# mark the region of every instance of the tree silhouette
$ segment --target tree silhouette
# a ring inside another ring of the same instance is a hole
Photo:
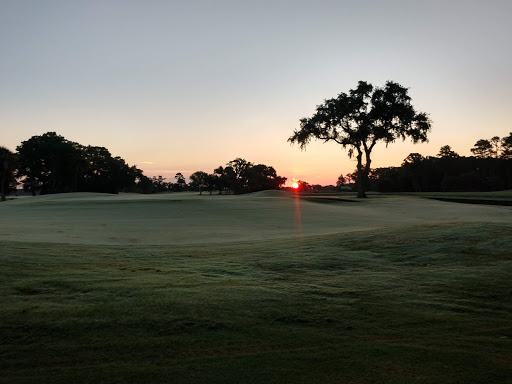
[[[493,156],[493,147],[490,141],[485,139],[481,139],[477,141],[472,149],[470,149],[473,154],[478,158],[482,158],[491,157]]]
[[[312,186],[308,183],[304,181],[300,180],[296,181],[296,182],[298,186],[295,191],[302,192],[308,191],[312,189]]]
[[[202,194],[202,190],[207,184],[208,173],[201,171],[197,171],[190,175],[190,177],[191,183],[193,187],[198,189],[200,193],[201,194]]]
[[[185,178],[181,172],[177,172],[175,176],[176,181],[175,185],[176,187],[176,191],[181,192],[179,191],[184,191],[186,187],[186,182]]]
[[[218,168],[214,170],[214,173],[218,175],[217,182],[218,184],[219,194],[221,194],[223,190],[227,190],[228,194],[232,191],[236,193],[239,184],[237,180],[237,176],[232,166],[227,165],[226,167],[219,166]]]
[[[421,170],[423,163],[425,159],[421,154],[417,153],[410,153],[404,160],[402,164],[404,178],[409,180],[413,190],[418,192],[422,191],[421,184]],[[393,175],[396,180],[396,173],[393,169]],[[389,169],[386,176],[390,177],[390,172]],[[450,147],[448,146],[443,147],[443,148],[447,147]]]
[[[249,167],[246,171],[247,183],[247,192],[253,192],[272,189],[277,189],[286,182],[287,178],[278,176],[274,168],[263,164],[260,164]]]
[[[486,139],[481,139],[476,142],[474,146],[471,150],[475,157],[480,158],[487,158],[491,157],[498,158],[507,159],[512,157],[512,131],[509,136],[501,138],[497,136],[495,136],[488,140]]]
[[[233,172],[235,180],[231,179],[230,188],[236,193],[243,193],[248,191],[248,170],[254,165],[243,158],[237,158],[227,163],[226,168],[230,168]]]
[[[278,189],[285,183],[287,179],[278,175],[273,167],[262,164],[255,165],[247,160],[241,158],[237,158],[227,163],[226,167],[218,166],[211,175],[201,171],[196,172],[191,176],[192,184],[195,188],[207,187],[211,195],[215,188],[221,194],[225,190],[238,194],[271,189]]]
[[[420,163],[425,159],[424,156],[418,153],[410,153],[404,160],[402,164],[402,166],[407,165],[416,165]]]
[[[347,183],[347,181],[346,177],[342,174],[341,173],[337,180],[336,184],[336,188],[337,187],[339,188],[343,186]]]
[[[210,195],[212,195],[213,192],[218,185],[218,180],[219,176],[214,173],[210,174],[206,174],[205,182],[207,190],[208,190]]]
[[[153,176],[151,179],[153,185],[154,191],[155,192],[163,192],[167,191],[169,187],[162,175],[157,175],[159,176]]]
[[[225,171],[224,167],[220,166],[214,170],[214,173],[217,177],[216,182],[217,180],[217,184],[218,194],[220,195],[224,189],[225,189],[229,187],[229,183],[228,176],[225,172]]]
[[[6,201],[6,195],[9,191],[10,187],[15,184],[16,157],[16,155],[8,149],[6,147],[0,146],[0,201]]]
[[[350,90],[348,94],[340,93],[337,98],[325,100],[323,104],[317,106],[315,114],[309,118],[300,119],[300,128],[287,140],[292,143],[298,143],[303,150],[312,139],[327,141],[333,141],[348,149],[349,158],[356,154],[357,164],[358,197],[366,197],[365,190],[369,173],[371,169],[371,154],[374,147],[377,143],[382,141],[387,145],[399,139],[411,138],[414,143],[427,141],[427,134],[431,128],[431,122],[426,113],[417,113],[411,104],[411,99],[406,88],[397,83],[389,81],[381,89],[363,81],[359,81],[357,88]]]
[[[141,170],[135,167],[137,166],[132,166],[131,171],[135,177],[136,183],[134,186],[133,191],[136,192],[145,194],[149,194],[155,192],[153,183],[151,178],[148,177],[143,174],[142,170]]]
[[[19,156],[19,164],[18,175],[23,178],[24,188],[30,190],[34,196],[37,189],[43,194],[47,193],[66,192],[70,192],[76,190],[77,184],[76,178],[81,169],[82,147],[78,144],[67,140],[54,132],[49,132],[39,136],[33,136],[28,140],[23,142],[17,148]]]
[[[501,157],[504,159],[512,159],[512,132],[510,132],[509,136],[501,138],[501,142],[502,150]]]
[[[492,154],[493,157],[498,158],[500,153],[501,147],[501,139],[497,136],[495,136],[490,139],[490,143],[492,148],[491,150]]]
[[[84,191],[102,192],[115,194],[128,187],[134,186],[137,175],[132,168],[128,166],[122,158],[117,156],[113,157],[107,148],[95,146],[88,146],[83,148],[83,155],[87,165],[84,174],[83,180],[80,189]]]
[[[135,179],[141,180],[142,171],[130,166],[119,156],[113,157],[107,148],[94,146],[84,146],[68,140],[54,132],[49,132],[39,136],[34,136],[17,147],[19,163],[17,176],[21,179],[25,190],[30,190],[34,196],[38,190],[41,194],[79,191],[117,193],[123,190],[134,190],[136,186]]]
[[[494,137],[490,140],[479,140],[471,152],[478,156],[467,157],[455,155],[449,146],[443,146],[437,157],[424,157],[417,153],[411,153],[404,161],[401,167],[378,168],[372,171],[372,175],[376,176],[374,180],[370,180],[371,189],[383,192],[421,191],[425,192],[444,191],[487,191],[512,189],[512,158],[507,156],[507,151],[512,145],[512,133],[505,138]],[[493,148],[493,142],[500,145]]]
[[[439,152],[437,156],[441,158],[456,158],[460,157],[457,153],[453,151],[449,145],[446,145],[441,147]]]

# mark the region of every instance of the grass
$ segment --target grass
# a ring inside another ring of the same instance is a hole
[[[506,190],[504,191],[478,192],[434,192],[414,193],[413,196],[419,196],[446,202],[451,202],[469,204],[497,205],[502,206],[512,206],[512,190]]]
[[[512,381],[512,254],[512,224],[509,207],[477,207],[419,199],[425,210],[443,205],[449,216],[463,208],[469,210],[455,222],[432,222],[395,224],[374,229],[310,234],[306,223],[301,237],[290,229],[292,236],[253,238],[236,241],[188,243],[179,233],[165,244],[97,244],[63,241],[37,242],[38,236],[27,235],[26,241],[0,240],[0,376],[5,383],[87,383],[91,382],[108,383],[314,383],[503,383]],[[385,210],[395,206],[392,197],[379,203],[341,204],[304,203],[306,210],[303,220],[339,210],[359,210],[363,219],[368,210]],[[288,200],[245,198],[251,216],[251,205],[280,204],[286,212]],[[489,212],[478,221],[472,217],[471,208]],[[240,211],[243,200],[218,200],[229,201],[234,211]],[[3,210],[19,219],[25,208]],[[400,198],[401,204],[414,209],[416,201]],[[214,206],[203,205],[203,214],[215,211]],[[69,209],[51,205],[51,212]],[[63,216],[53,224],[66,225]],[[0,234],[9,228],[0,226]],[[146,232],[152,231],[150,220]]]

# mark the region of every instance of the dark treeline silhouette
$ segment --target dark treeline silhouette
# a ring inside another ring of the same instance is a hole
[[[254,164],[242,158],[237,158],[227,163],[225,167],[220,166],[209,174],[203,171],[194,172],[190,177],[190,189],[197,190],[201,193],[205,190],[211,194],[217,190],[219,194],[228,193],[240,194],[272,189],[278,189],[286,182],[287,178],[278,176],[274,168],[263,164]]]
[[[16,188],[16,179],[15,174],[17,167],[17,158],[16,154],[12,152],[8,149],[6,147],[0,146],[0,201],[5,201],[8,193]]]
[[[145,193],[173,192],[180,192],[190,190],[190,189],[186,182],[185,178],[181,172],[177,172],[175,176],[176,183],[170,182],[166,182],[164,177],[160,175],[159,176],[155,176],[150,179],[150,183],[144,192]]]
[[[400,167],[375,168],[371,170],[368,180],[368,189],[382,192],[450,192],[473,191],[488,191],[512,189],[512,131],[509,136],[500,139],[497,135],[490,140],[483,139],[477,141],[471,151],[474,156],[466,157],[460,156],[447,145],[442,147],[437,156],[431,156],[425,157],[418,153],[410,153]],[[338,185],[345,185],[353,181],[357,186],[357,179],[355,172],[345,176],[341,175],[339,181],[344,180]]]
[[[239,194],[272,189],[278,189],[286,182],[287,178],[278,176],[274,168],[263,164],[259,164],[255,165],[242,158],[237,158],[227,163],[224,167],[220,166],[211,173],[200,171],[196,171],[190,175],[190,183],[187,184],[185,178],[181,172],[176,173],[175,178],[176,182],[166,182],[166,179],[161,175],[151,178],[148,186],[149,192],[145,190],[145,193],[158,192],[167,192],[198,191],[201,195],[204,190],[212,194],[215,190],[219,194]]]
[[[34,194],[44,194],[70,192],[95,192],[118,193],[122,191],[143,192],[142,186],[150,180],[135,166],[130,166],[119,156],[114,157],[105,147],[87,146],[68,140],[54,132],[48,132],[39,136],[34,136],[23,142],[16,148],[17,152],[12,153],[4,148],[0,151],[4,165],[2,169],[2,186],[10,190],[15,189],[20,182],[24,190]],[[6,166],[5,158],[9,159]]]
[[[294,192],[336,192],[337,190],[336,186],[332,185],[325,185],[325,186],[318,184],[311,184],[305,181],[301,180],[295,180],[292,187],[285,187],[281,189]]]
[[[211,194],[215,189],[221,193],[244,193],[270,189],[277,189],[286,182],[286,178],[278,176],[273,167],[260,164],[256,165],[240,158],[231,161],[224,167],[219,167],[210,174],[199,171],[191,175],[189,185],[181,172],[176,173],[174,182],[166,182],[162,176],[149,178],[135,166],[130,166],[120,157],[112,155],[107,148],[95,146],[86,146],[68,140],[54,132],[48,132],[39,136],[34,136],[18,145],[16,154],[4,147],[0,147],[0,174],[1,200],[5,200],[6,194],[15,190],[21,184],[24,190],[33,195],[72,192],[99,192],[108,193],[131,192],[145,193],[193,191],[208,190]]]

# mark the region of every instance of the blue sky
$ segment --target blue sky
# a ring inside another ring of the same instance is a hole
[[[312,143],[305,152],[289,145],[286,140],[298,126],[300,118],[310,116],[322,101],[356,86],[360,79],[378,86],[391,79],[409,88],[416,110],[428,112],[434,123],[429,143],[414,146],[408,142],[376,147],[373,166],[398,165],[411,151],[434,156],[445,143],[464,156],[478,139],[508,135],[512,128],[508,115],[512,99],[512,52],[510,48],[512,3],[508,1],[178,1],[11,1],[0,1],[0,143],[12,149],[32,136],[52,130],[79,143],[104,146],[151,175],[161,174],[171,178],[178,170],[187,175],[196,170],[209,171],[237,157],[274,166],[280,175],[323,184],[335,183],[339,174],[353,171],[355,164],[335,143]]]

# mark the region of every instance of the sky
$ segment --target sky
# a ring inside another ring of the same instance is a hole
[[[338,144],[313,142],[303,151],[287,142],[302,118],[311,116],[319,103],[357,86],[360,79],[381,87],[389,79],[408,88],[415,110],[428,113],[433,123],[428,143],[414,145],[408,141],[375,146],[372,167],[397,166],[412,152],[435,156],[442,145],[450,145],[459,155],[469,155],[477,139],[507,136],[512,130],[510,119],[512,78],[511,22],[512,0],[374,1],[365,0],[257,1],[57,0],[0,0],[0,144],[12,150],[30,137],[52,131],[80,144],[103,146],[132,165],[137,165],[147,176],[160,175],[172,179],[177,171],[187,176],[198,169],[208,172],[238,157],[273,166],[279,175],[318,184],[335,184],[339,175],[354,171],[355,163]]]

